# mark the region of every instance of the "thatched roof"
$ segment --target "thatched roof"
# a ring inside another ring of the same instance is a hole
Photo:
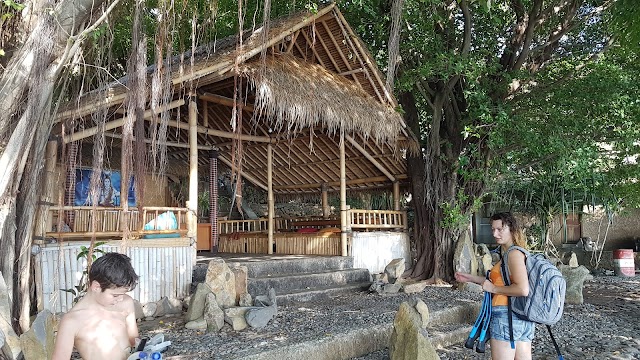
[[[407,129],[400,114],[396,112],[397,102],[385,89],[384,79],[373,58],[345,21],[334,3],[314,13],[300,13],[272,22],[268,39],[265,43],[260,29],[246,35],[241,48],[237,46],[236,35],[196,49],[193,60],[188,53],[175,58],[171,66],[173,96],[170,108],[173,129],[166,135],[173,161],[189,162],[187,125],[188,113],[185,97],[187,89],[195,90],[198,107],[198,140],[200,150],[219,149],[221,162],[231,164],[233,106],[238,103],[233,98],[237,78],[249,82],[249,92],[243,95],[240,127],[244,144],[243,177],[264,189],[266,182],[266,146],[272,144],[274,151],[274,191],[278,194],[291,194],[303,192],[317,192],[322,185],[334,191],[339,188],[339,132],[344,131],[347,147],[347,187],[358,190],[388,187],[394,181],[406,182],[406,165],[398,150],[416,147],[417,142]],[[102,89],[84,95],[61,111],[57,117],[58,121],[89,119],[92,112],[105,108],[112,118],[107,136],[119,137],[128,79],[124,78]],[[67,137],[72,141],[90,138],[97,130],[90,129]],[[198,158],[203,166],[209,161],[202,152]],[[264,61],[260,57],[262,50],[268,51]],[[148,67],[149,76],[156,67]]]
[[[399,113],[387,105],[377,101],[354,83],[330,71],[319,65],[307,63],[290,55],[275,55],[267,58],[264,64],[260,61],[255,61],[245,64],[240,70],[242,74],[248,77],[255,88],[254,114],[263,116],[273,121],[276,129],[285,129],[297,132],[305,128],[320,126],[326,128],[331,135],[341,130],[347,133],[362,133],[365,139],[371,137],[377,142],[395,142],[401,132],[403,121]]]

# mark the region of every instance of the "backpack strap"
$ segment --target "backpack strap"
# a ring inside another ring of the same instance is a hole
[[[512,312],[511,301],[511,297],[507,295],[508,302],[507,307],[508,305],[508,321],[509,325],[510,343],[512,349],[515,349],[515,344],[513,334]],[[499,253],[501,258],[501,273],[505,286],[509,286],[510,284],[508,273],[508,267],[509,266],[505,265],[507,258],[508,250],[503,257],[502,252]]]
[[[499,252],[501,259],[501,273],[505,286],[510,286],[510,273],[508,267],[508,255],[510,251],[514,250],[518,250],[522,252],[525,256],[525,261],[530,254],[527,250],[519,246],[511,245],[503,255],[502,251],[502,247],[498,247]],[[515,349],[515,344],[513,336],[513,321],[512,302],[512,298],[509,296],[507,296],[508,302],[508,318],[509,322],[510,344],[512,349]]]

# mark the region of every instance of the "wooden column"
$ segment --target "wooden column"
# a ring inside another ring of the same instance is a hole
[[[400,182],[397,181],[393,182],[393,195],[394,209],[395,211],[399,211],[400,209],[400,188],[399,183]]]
[[[273,250],[274,218],[274,205],[273,182],[273,150],[270,142],[267,146],[267,176],[268,198],[268,254],[273,254]]]
[[[341,225],[341,256],[348,256],[347,241],[347,216],[346,193],[346,168],[345,149],[345,145],[344,132],[341,131],[340,142],[340,203]]]
[[[187,221],[188,231],[187,236],[193,240],[192,242],[194,245],[197,234],[197,226],[198,182],[198,174],[197,123],[197,104],[193,96],[189,101],[188,110],[189,108],[189,148],[190,152],[189,163],[190,168],[189,175],[189,189],[187,207],[189,209]]]
[[[322,203],[323,217],[324,219],[328,219],[330,214],[330,210],[328,202],[328,195],[327,186],[326,184],[322,184]]]

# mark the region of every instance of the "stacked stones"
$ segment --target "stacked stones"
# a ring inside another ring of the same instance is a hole
[[[257,328],[263,328],[277,313],[276,295],[274,290],[270,289],[268,295],[257,296],[254,302],[247,290],[247,267],[238,265],[230,267],[220,258],[215,258],[209,262],[204,283],[198,284],[194,293],[190,299],[188,309],[185,317],[187,329],[207,330],[207,332],[216,332],[221,330],[225,323],[230,324],[235,331],[243,330],[248,327]]]

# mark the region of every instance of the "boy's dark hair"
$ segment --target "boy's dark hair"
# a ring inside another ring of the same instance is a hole
[[[94,261],[90,268],[89,275],[89,283],[96,281],[100,284],[102,291],[112,288],[124,287],[129,288],[129,292],[137,286],[138,277],[131,264],[131,259],[126,255],[113,252],[108,252]]]

